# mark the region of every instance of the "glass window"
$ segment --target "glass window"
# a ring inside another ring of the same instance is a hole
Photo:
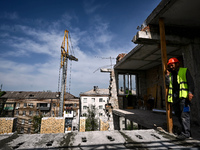
[[[24,127],[21,127],[21,133],[24,133]]]
[[[99,98],[99,102],[103,102],[103,98]]]
[[[75,102],[74,107],[77,107],[77,104]]]
[[[23,120],[22,118],[22,124],[26,123],[25,122],[24,118]]]
[[[83,103],[87,103],[87,98],[84,98],[83,101]]]
[[[39,115],[39,111],[36,111],[36,115]]]
[[[29,111],[29,115],[32,116],[33,115],[33,111]]]
[[[101,105],[99,105],[99,109],[103,109],[103,106]]]
[[[20,107],[20,103],[17,103],[16,106],[18,109]]]
[[[30,125],[32,123],[32,119],[29,119],[28,122]]]
[[[26,108],[27,107],[27,103],[24,103],[24,107]]]
[[[119,74],[118,77],[118,91],[119,95],[122,95],[131,93],[132,95],[136,95],[136,76],[132,74]]]
[[[95,98],[91,98],[93,103],[94,101],[95,103]]]
[[[19,111],[16,111],[16,115],[19,115]]]
[[[85,113],[84,112],[83,117],[86,117],[88,115]]]
[[[123,80],[123,75],[119,74],[118,79],[118,83],[119,87],[118,85],[119,90],[119,94],[124,94],[124,86],[123,82],[124,78]]]
[[[53,103],[53,107],[56,107],[56,103]]]
[[[27,133],[29,134],[31,130],[31,128],[28,128]]]
[[[87,106],[83,106],[83,109],[87,109]]]
[[[30,102],[29,107],[33,108],[33,103],[31,103]]]
[[[26,115],[26,111],[23,111],[23,116],[25,116]]]
[[[4,110],[13,110],[14,108],[14,104],[12,104],[8,103],[4,105]]]

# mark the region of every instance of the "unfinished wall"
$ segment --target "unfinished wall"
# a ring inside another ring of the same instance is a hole
[[[139,93],[139,97],[144,97],[144,94],[145,96],[147,91],[146,86],[146,78],[145,71],[140,71],[142,72],[138,72],[137,75],[137,87],[139,91],[138,95]]]
[[[63,117],[44,117],[43,119],[42,117],[41,128],[40,132],[41,134],[56,133],[64,133],[64,129],[65,121]]]
[[[163,84],[163,79],[162,66],[160,65],[158,66],[157,66],[146,71],[146,84],[147,94],[146,92],[147,100],[150,95],[154,98],[154,108],[159,108],[159,109],[164,107],[165,103],[164,93]]]
[[[184,67],[187,67],[189,69],[194,81],[195,90],[194,93],[194,98],[192,99],[191,106],[191,116],[192,124],[194,123],[200,125],[200,91],[199,93],[200,87],[200,57],[199,59],[200,53],[200,43],[198,43],[200,41],[198,38],[197,43],[193,43],[192,43],[188,45],[183,47],[183,51]]]
[[[15,122],[16,118],[0,118],[0,134],[11,133],[13,132],[13,129],[15,125]]]
[[[110,74],[110,83],[109,90],[110,88],[109,93],[110,91],[109,103],[111,103],[114,110],[115,109],[119,109],[119,105],[117,95],[117,88],[115,78],[115,74],[113,69]]]

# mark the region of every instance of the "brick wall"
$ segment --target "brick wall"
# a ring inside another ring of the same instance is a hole
[[[46,133],[44,134],[53,133],[64,133],[64,129],[65,121],[63,117],[44,117],[43,119],[42,117],[41,128],[40,133],[42,134]]]
[[[86,118],[84,117],[80,117],[80,130],[78,131],[83,132],[85,132],[85,124]]]
[[[12,133],[13,131],[15,120],[17,118],[0,118],[0,134],[8,133]]]
[[[102,121],[104,120],[100,120],[100,131],[107,131],[109,128],[109,123],[107,122]]]

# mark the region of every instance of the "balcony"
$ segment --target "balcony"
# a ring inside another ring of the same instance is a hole
[[[64,118],[73,118],[74,114],[73,110],[65,110],[64,113]]]
[[[37,103],[37,109],[41,110],[42,111],[50,111],[50,103]]]

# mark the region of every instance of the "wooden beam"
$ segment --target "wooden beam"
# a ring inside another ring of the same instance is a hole
[[[161,51],[162,63],[163,77],[165,92],[165,96],[166,112],[167,124],[167,128],[169,133],[172,133],[173,125],[172,114],[171,105],[172,104],[168,103],[167,96],[168,92],[168,88],[166,87],[165,80],[165,73],[167,65],[167,58],[166,45],[165,32],[164,19],[162,18],[160,18],[159,21],[160,38]]]

